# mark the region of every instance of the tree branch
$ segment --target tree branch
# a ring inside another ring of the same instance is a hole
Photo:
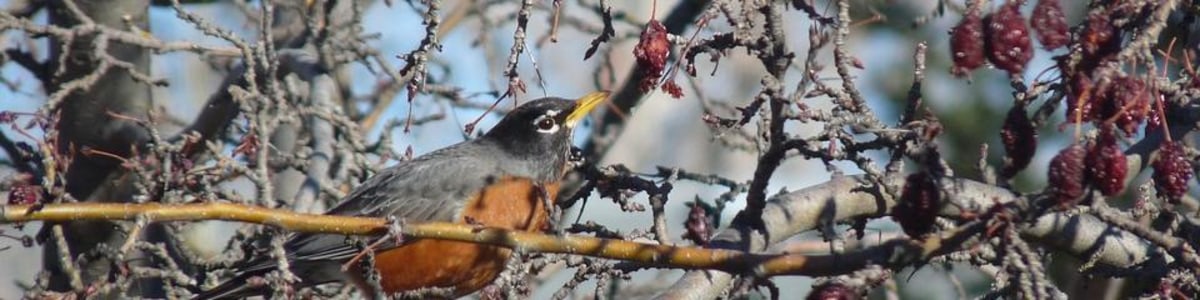
[[[737,222],[719,235],[709,248],[670,246],[576,235],[551,235],[448,223],[407,224],[400,229],[407,237],[441,239],[510,247],[532,252],[572,254],[636,262],[647,266],[703,270],[690,272],[662,297],[675,299],[703,297],[722,290],[728,285],[732,274],[763,276],[793,275],[822,276],[850,273],[870,265],[900,268],[952,251],[961,250],[985,223],[974,222],[921,241],[899,238],[863,250],[825,255],[769,254],[750,253],[739,239],[748,228]],[[289,231],[355,235],[381,235],[387,233],[391,223],[383,218],[309,214],[228,203],[171,204],[146,203],[64,203],[38,206],[24,205],[0,206],[0,223],[20,223],[33,221],[134,220],[141,218],[150,222],[217,220],[246,222],[275,226]],[[895,204],[894,199],[874,193],[871,187],[862,186],[863,178],[838,177],[829,182],[772,198],[762,213],[772,244],[826,222],[884,214]],[[1032,225],[1022,227],[1022,234],[1079,257],[1090,258],[1098,264],[1117,269],[1161,269],[1165,262],[1149,243],[1117,227],[1103,223],[1092,216],[1052,213],[1035,220]],[[1004,189],[964,179],[945,179],[953,181],[958,190],[948,199],[964,207],[981,207],[1014,201],[1018,198]],[[949,206],[942,214],[959,215],[959,209]],[[902,176],[888,179],[903,180]]]
[[[786,254],[759,254],[736,250],[673,246],[577,235],[553,235],[439,222],[404,225],[400,231],[409,238],[423,238],[449,240],[508,247],[528,252],[572,254],[633,262],[649,267],[714,270],[760,277],[793,275],[824,276],[848,274],[875,264],[898,269],[962,248],[985,227],[986,223],[977,222],[925,240],[898,238],[858,251],[820,255]],[[294,231],[362,235],[382,235],[389,231],[390,222],[383,218],[317,215],[234,204],[212,203],[171,205],[149,204],[72,203],[41,206],[3,206],[1,222],[84,220],[123,220],[170,221],[227,220],[271,225]]]
[[[766,241],[756,241],[772,245],[823,224],[832,224],[838,221],[886,215],[896,204],[896,199],[879,191],[883,188],[874,186],[862,176],[835,176],[831,181],[772,197],[762,212]],[[1084,259],[1090,259],[1102,267],[1126,270],[1135,269],[1163,269],[1165,264],[1153,245],[1124,230],[1102,222],[1093,216],[1067,213],[1049,213],[1019,228],[1021,235]],[[966,179],[943,178],[953,189],[944,201],[958,205],[946,205],[940,214],[955,217],[962,215],[963,209],[984,210],[993,205],[1010,203],[1020,198],[1006,189]],[[698,270],[688,272],[672,286],[656,297],[660,299],[712,299],[721,294],[733,281],[733,274],[710,270]],[[755,228],[750,224],[735,222],[714,237],[708,247],[740,250],[755,249],[748,239]],[[884,185],[903,186],[904,176],[888,176],[881,181]]]
[[[382,218],[372,218],[308,214],[239,204],[221,203],[178,204],[152,203],[73,203],[49,204],[40,206],[24,205],[12,205],[0,207],[0,223],[20,223],[34,221],[57,222],[91,220],[133,220],[140,215],[151,222],[214,220],[236,221],[275,226],[289,231],[357,235],[381,234],[386,232],[387,221]]]
[[[735,250],[680,247],[577,235],[551,235],[494,228],[482,228],[462,224],[432,222],[404,225],[400,230],[406,237],[451,240],[508,247],[532,252],[572,254],[637,262],[653,267],[666,267],[690,269],[711,269],[761,276],[798,275],[821,276],[852,272],[860,268],[846,268],[847,264],[865,266],[869,264],[882,263],[895,257],[912,258],[924,253],[935,253],[939,243],[919,242],[906,239],[896,239],[882,245],[853,253],[829,255],[771,254],[756,254]],[[118,203],[66,203],[40,206],[18,205],[0,207],[0,223],[15,223],[35,221],[126,220],[142,219],[152,222],[218,220],[246,222],[276,226],[290,231],[355,235],[381,235],[387,233],[390,223],[384,218],[310,214],[229,203],[171,204],[146,203],[142,204]],[[901,266],[907,259],[896,263]]]

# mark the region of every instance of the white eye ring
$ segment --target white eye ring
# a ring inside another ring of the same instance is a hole
[[[558,123],[553,119],[553,115],[548,114],[539,117],[535,119],[533,124],[538,132],[545,133],[554,133],[558,131],[560,127]]]

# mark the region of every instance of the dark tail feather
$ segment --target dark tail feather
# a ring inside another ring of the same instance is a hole
[[[194,300],[212,300],[239,299],[254,296],[262,295],[268,292],[267,286],[262,284],[250,284],[248,281],[255,277],[262,276],[257,272],[247,272],[236,276],[222,283],[216,287],[202,292],[192,298]]]
[[[196,300],[240,299],[253,296],[268,295],[272,292],[269,285],[263,277],[277,269],[276,265],[273,260],[263,260],[249,264],[233,277],[223,282],[216,287],[202,292],[192,298]],[[341,264],[334,261],[327,261],[311,262],[299,261],[292,264],[291,272],[300,276],[300,281],[293,283],[292,288],[299,289],[319,284],[342,280]]]

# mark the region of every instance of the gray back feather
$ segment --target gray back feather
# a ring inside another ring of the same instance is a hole
[[[475,139],[444,148],[382,170],[364,182],[344,198],[343,202],[331,209],[327,214],[382,217],[393,215],[399,220],[407,222],[421,222],[434,221],[453,222],[461,218],[458,214],[465,202],[489,183],[506,176],[515,176],[531,178],[544,182],[556,179],[562,170],[557,168],[545,169],[545,161],[530,165],[495,147],[484,146],[490,141],[484,139]],[[284,246],[289,250],[288,256],[296,268],[315,267],[319,265],[340,266],[341,262],[354,256],[361,250],[353,245],[346,236],[333,234],[314,234],[302,233],[292,236]],[[263,260],[242,269],[242,273],[252,273],[275,268],[275,260]],[[321,281],[331,281],[339,278],[329,278]],[[307,282],[307,284],[318,284],[323,282]],[[386,244],[385,248],[397,245]],[[481,153],[488,150],[495,153]]]
[[[327,214],[381,217],[393,216],[405,222],[458,221],[463,204],[488,184],[507,176],[527,178],[544,183],[558,179],[562,174],[570,146],[572,128],[544,134],[533,126],[546,111],[564,112],[575,105],[572,101],[560,98],[542,98],[523,105],[507,115],[483,137],[444,148],[382,170],[357,187]],[[343,235],[302,233],[293,235],[284,246],[293,272],[305,275],[299,286],[309,286],[343,279],[340,264],[362,251]],[[246,278],[261,275],[278,267],[275,259],[262,258],[241,266],[235,278],[199,295],[200,299],[235,297],[256,294],[260,288],[245,287]],[[382,250],[398,245],[391,243],[384,243]],[[561,123],[568,114],[558,114]]]

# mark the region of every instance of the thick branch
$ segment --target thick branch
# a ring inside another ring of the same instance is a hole
[[[729,282],[730,274],[821,276],[852,272],[868,264],[899,265],[946,250],[960,243],[915,243],[905,239],[896,239],[873,248],[827,256],[749,254],[739,241],[740,231],[749,230],[737,222],[719,235],[710,248],[676,247],[573,235],[559,236],[441,223],[425,223],[404,226],[401,231],[410,237],[454,240],[518,248],[525,251],[575,254],[638,262],[653,266],[693,269],[719,270],[724,272],[708,271],[707,277],[688,274],[664,296],[690,298],[721,290]],[[222,220],[265,224],[291,231],[359,235],[386,234],[390,225],[386,219],[378,218],[309,214],[226,203],[203,203],[197,204],[65,203],[44,205],[40,207],[24,205],[0,206],[0,224],[39,221],[122,220],[175,221]],[[823,223],[886,213],[895,204],[891,198],[880,198],[859,184],[861,178],[839,177],[829,182],[772,198],[762,214],[773,244]],[[1163,261],[1152,245],[1128,232],[1101,222],[1092,216],[1054,213],[1041,217],[1021,230],[1024,235],[1080,257],[1091,258],[1100,265],[1119,269],[1154,268]],[[1014,195],[1002,189],[968,180],[955,180],[957,191],[949,199],[964,206],[984,207],[993,203],[1006,203],[1015,200]],[[697,280],[708,283],[706,287],[692,286],[696,293],[679,292],[680,285],[697,284]],[[958,215],[957,209],[949,208],[943,214]],[[956,238],[952,232],[945,239],[953,242]]]
[[[381,218],[370,218],[307,214],[238,204],[218,203],[185,204],[133,203],[64,203],[62,204],[48,204],[40,207],[25,205],[13,205],[0,207],[0,223],[17,223],[35,221],[61,222],[66,221],[97,220],[135,220],[139,215],[152,222],[214,220],[236,221],[276,226],[290,231],[358,235],[386,233],[387,222]]]
[[[400,232],[411,238],[427,238],[460,241],[509,247],[531,252],[572,254],[636,262],[649,266],[691,269],[714,269],[728,272],[761,276],[796,275],[821,276],[852,272],[870,264],[904,265],[929,254],[941,252],[939,248],[950,243],[917,242],[905,239],[896,239],[884,244],[857,252],[833,255],[757,254],[734,250],[691,247],[680,247],[577,235],[551,235],[494,228],[482,228],[461,224],[433,222],[403,225]],[[381,235],[387,233],[390,223],[384,218],[305,214],[290,211],[226,203],[177,204],[81,203],[66,203],[41,206],[17,205],[0,207],[0,223],[14,223],[35,221],[100,220],[144,220],[152,222],[215,220],[238,221],[276,226],[290,231],[358,235]]]
[[[860,176],[846,176],[800,190],[771,197],[762,213],[767,245],[772,245],[823,224],[829,224],[842,220],[885,215],[895,206],[897,200],[879,192]],[[1162,267],[1163,261],[1153,245],[1125,231],[1100,221],[1093,216],[1062,213],[1049,213],[1020,228],[1022,235],[1084,259],[1092,259],[1099,267],[1123,269]],[[941,213],[946,216],[959,216],[962,212],[959,206],[983,210],[995,204],[1008,203],[1018,199],[1016,195],[1002,188],[964,179],[944,178],[955,188],[948,193],[946,201],[959,204],[946,206]],[[689,271],[667,291],[659,295],[659,299],[714,299],[732,283],[733,274],[710,270]],[[747,239],[754,228],[747,224],[734,222],[715,237],[708,247],[740,250],[754,249]],[[903,187],[903,176],[886,177],[884,183]]]

